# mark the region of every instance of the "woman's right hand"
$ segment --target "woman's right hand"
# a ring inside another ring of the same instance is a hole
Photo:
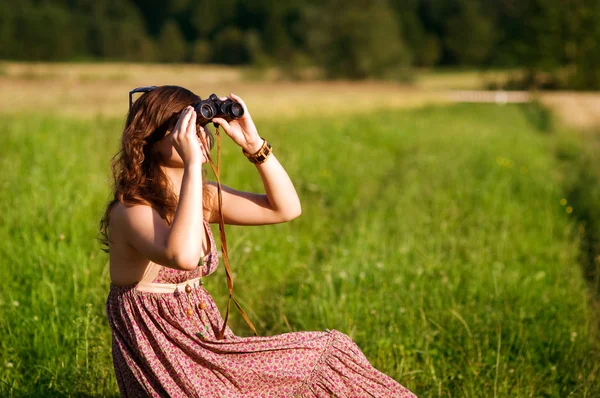
[[[171,135],[171,141],[176,150],[186,166],[195,164],[202,165],[204,156],[202,145],[197,135],[196,124],[196,112],[192,106],[187,106],[181,113]]]

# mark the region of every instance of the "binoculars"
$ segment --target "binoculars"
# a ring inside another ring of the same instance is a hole
[[[228,97],[224,100],[222,100],[215,94],[211,94],[207,99],[199,101],[199,102],[193,106],[197,114],[197,122],[203,127],[216,117],[222,118],[228,121],[241,118],[243,116],[244,112],[242,105]]]

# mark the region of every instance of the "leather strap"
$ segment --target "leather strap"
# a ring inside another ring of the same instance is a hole
[[[222,189],[220,180],[221,158],[221,137],[219,127],[220,126],[216,125],[217,147],[217,165],[215,166],[214,162],[209,152],[209,148],[206,144],[203,134],[200,134],[201,141],[204,146],[209,162],[217,181],[219,213],[219,226],[221,245],[222,256],[226,271],[227,283],[229,292],[229,296],[226,313],[223,325],[217,337],[219,339],[223,339],[225,332],[230,311],[231,301],[233,300],[243,318],[256,336],[258,335],[256,329],[234,296],[233,285],[233,279],[228,257],[224,220],[222,210]]]

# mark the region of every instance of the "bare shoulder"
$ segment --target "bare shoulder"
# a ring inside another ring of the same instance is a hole
[[[111,223],[122,227],[128,225],[134,225],[145,220],[152,220],[154,215],[158,213],[150,206],[148,205],[139,204],[128,206],[120,202],[115,205],[111,211]]]
[[[117,203],[112,210],[110,220],[110,232],[116,239],[125,243],[129,243],[143,235],[150,235],[166,233],[169,228],[165,221],[153,207],[144,204],[126,205],[122,203]]]

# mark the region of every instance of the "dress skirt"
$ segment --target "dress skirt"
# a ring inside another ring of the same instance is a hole
[[[202,277],[214,272],[218,264],[218,256],[210,228],[206,222],[207,232],[211,241],[211,251],[204,259],[203,266],[193,271],[180,271],[156,265],[157,270],[149,281],[123,286],[111,285],[106,304],[107,317],[112,330],[112,352],[117,383],[123,397],[364,397],[415,397],[412,393],[393,379],[372,367],[357,345],[347,335],[335,330],[316,332],[295,332],[266,337],[237,337],[227,327],[224,339],[216,339],[224,322],[213,299],[203,286]]]

